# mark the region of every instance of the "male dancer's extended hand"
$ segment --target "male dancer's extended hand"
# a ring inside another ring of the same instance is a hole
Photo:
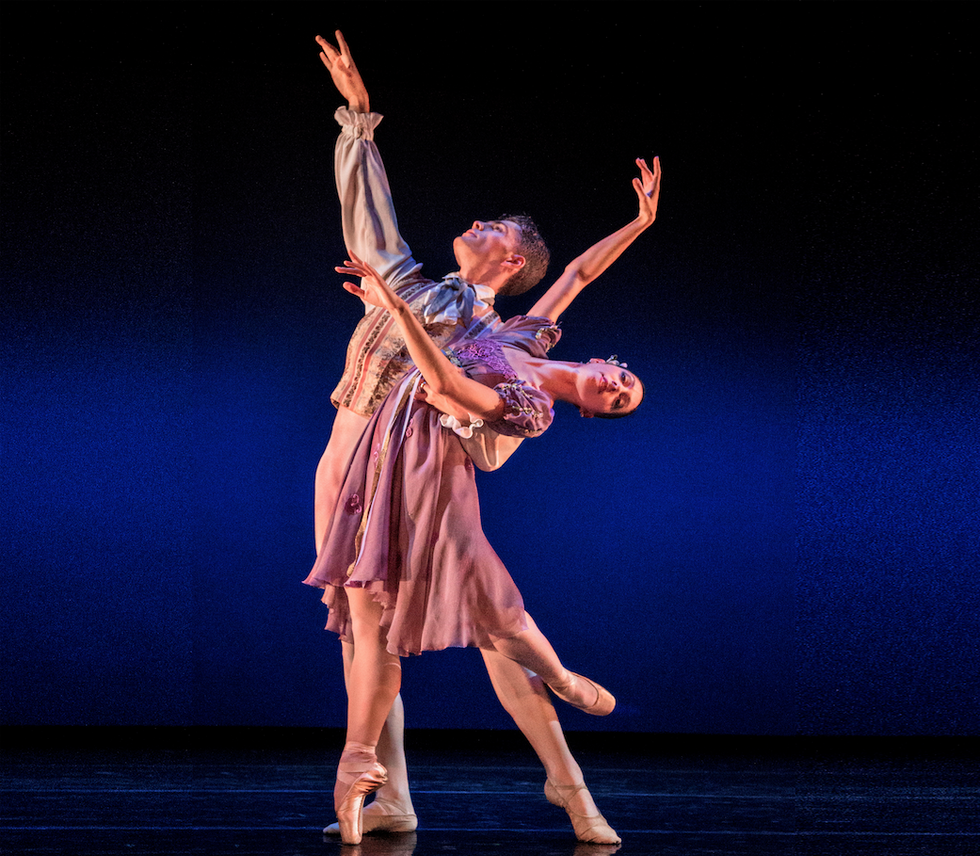
[[[341,31],[337,30],[335,34],[339,49],[332,45],[321,36],[317,35],[316,40],[321,48],[320,59],[329,71],[340,94],[347,99],[349,110],[359,113],[369,113],[370,107],[368,93]]]

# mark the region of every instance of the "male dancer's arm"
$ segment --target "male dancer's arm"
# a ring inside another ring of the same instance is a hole
[[[345,245],[361,258],[367,261],[396,289],[409,277],[417,275],[420,267],[411,256],[411,250],[400,235],[386,172],[374,140],[374,130],[383,118],[380,114],[370,112],[370,100],[363,81],[342,34],[337,30],[337,48],[320,36],[315,39],[321,48],[320,57],[348,106],[337,109],[335,117],[342,128],[335,147],[335,176],[341,205],[342,223]]]
[[[343,232],[346,244],[356,255],[368,262],[397,290],[399,283],[423,278],[418,272],[421,266],[415,262],[398,229],[390,188],[382,160],[373,139],[373,132],[383,117],[371,112],[369,94],[342,33],[335,32],[337,48],[320,36],[315,39],[321,48],[320,59],[328,70],[341,96],[348,101],[347,108],[339,108],[334,116],[343,127],[335,148],[335,175],[341,204]],[[478,468],[489,471],[499,468],[517,448],[523,438],[498,435],[485,427],[474,430],[471,437],[460,437],[460,441]]]

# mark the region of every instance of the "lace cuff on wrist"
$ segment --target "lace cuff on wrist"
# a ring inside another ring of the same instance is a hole
[[[464,424],[454,417],[447,414],[440,414],[440,423],[443,427],[452,429],[456,434],[465,439],[472,438],[474,429],[482,427],[484,423],[482,419],[472,419],[468,424]]]

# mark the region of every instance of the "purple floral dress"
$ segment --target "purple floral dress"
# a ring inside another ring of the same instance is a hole
[[[482,531],[473,465],[453,431],[440,425],[439,411],[413,398],[420,376],[414,369],[394,387],[369,423],[350,462],[339,502],[313,568],[305,583],[325,589],[323,599],[329,609],[327,629],[351,640],[346,587],[368,587],[384,608],[382,623],[387,630],[389,652],[403,655],[460,646],[490,647],[492,637],[508,637],[526,629],[523,600],[514,582]],[[480,339],[455,346],[454,356],[468,376],[495,388],[505,401],[504,416],[488,427],[504,435],[531,437],[540,435],[553,420],[552,399],[520,379],[522,362],[528,358],[544,358],[561,334],[549,319],[519,316]]]

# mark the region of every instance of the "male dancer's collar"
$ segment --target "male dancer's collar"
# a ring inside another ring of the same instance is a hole
[[[461,321],[465,325],[469,325],[475,316],[481,316],[491,310],[496,294],[489,286],[470,283],[461,277],[458,271],[446,276],[439,287],[440,294],[430,302],[425,311],[424,320],[426,324]]]

